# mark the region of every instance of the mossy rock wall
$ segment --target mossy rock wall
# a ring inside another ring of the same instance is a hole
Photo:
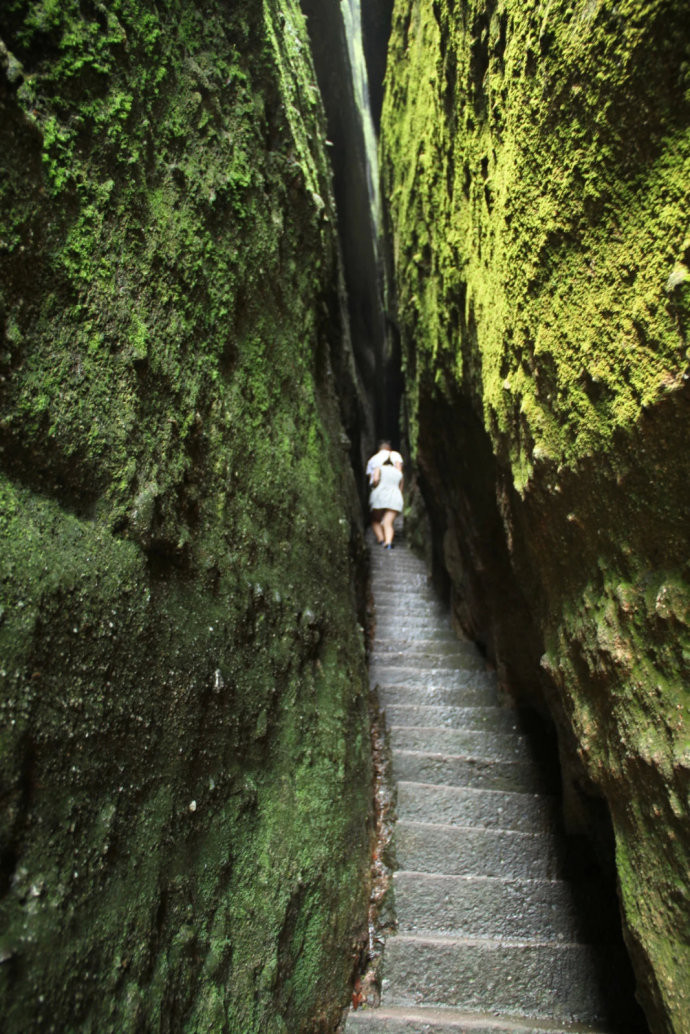
[[[0,838],[0,1010],[9,1032],[329,1032],[347,995],[350,946],[361,916],[368,853],[369,763],[366,674],[358,598],[362,575],[361,521],[336,389],[350,434],[356,432],[362,408],[346,331],[322,109],[302,17],[294,1],[7,0],[0,11],[0,538],[1,819]]]
[[[634,963],[640,997],[654,1031],[690,1031],[690,753],[690,557],[687,441],[690,431],[690,373],[687,333],[690,310],[690,24],[676,2],[551,2],[398,0],[395,7],[383,118],[383,172],[389,209],[412,446],[458,621],[487,647],[506,685],[549,711],[555,721],[564,776],[567,819],[572,828],[588,829],[605,857],[612,827],[625,936]]]

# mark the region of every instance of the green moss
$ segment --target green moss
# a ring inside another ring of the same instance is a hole
[[[670,306],[666,285],[686,246],[685,193],[690,157],[687,133],[665,61],[678,67],[686,41],[668,37],[666,57],[649,60],[658,21],[638,18],[634,3],[613,22],[602,12],[580,36],[574,34],[572,11],[551,7],[543,24],[527,12],[515,17],[508,3],[500,6],[475,44],[473,28],[485,17],[477,4],[475,18],[454,19],[445,4],[400,5],[399,26],[412,5],[412,21],[405,37],[400,29],[392,53],[385,151],[405,321],[421,333],[420,360],[463,376],[454,359],[459,349],[450,314],[463,326],[473,325],[483,344],[481,369],[485,417],[500,450],[507,450],[521,491],[529,477],[535,447],[568,464],[607,444],[618,427],[629,427],[663,392],[685,359],[676,306]],[[640,158],[631,164],[626,148],[631,79],[651,113],[649,124],[634,134]],[[404,88],[410,100],[404,109],[395,100]],[[528,58],[548,48],[548,58]],[[444,118],[457,105],[458,116]]]
[[[550,680],[543,689],[561,729],[562,753],[578,755],[568,776],[604,795],[613,818],[629,938],[645,1005],[658,1030],[687,1030],[688,960],[681,905],[670,890],[687,867],[687,801],[678,814],[672,802],[686,799],[688,722],[683,690],[688,680],[686,511],[690,501],[682,459],[688,428],[688,192],[690,157],[687,26],[672,2],[603,4],[472,2],[460,8],[448,0],[402,0],[396,5],[383,116],[382,166],[390,217],[412,449],[419,461],[435,527],[446,536],[445,551],[459,612],[517,682],[536,683],[538,656]],[[528,640],[531,668],[519,672]],[[664,849],[661,831],[668,831],[674,846]]]
[[[360,539],[356,492],[340,446],[341,428],[328,365],[342,330],[321,315],[339,311],[333,205],[324,149],[325,128],[299,8],[290,0],[251,4],[118,1],[109,5],[11,1],[0,12],[0,36],[8,48],[0,104],[1,312],[4,334],[0,354],[0,644],[3,718],[2,771],[7,783],[0,893],[6,964],[0,968],[0,998],[7,1030],[309,1031],[331,1027],[347,994],[348,946],[362,914],[368,831],[366,671],[353,591]]]

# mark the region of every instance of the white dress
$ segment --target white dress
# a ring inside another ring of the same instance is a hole
[[[381,473],[379,483],[372,489],[369,499],[370,509],[389,509],[398,512],[403,512],[403,498],[399,487],[404,475],[394,465],[386,464],[380,467]]]

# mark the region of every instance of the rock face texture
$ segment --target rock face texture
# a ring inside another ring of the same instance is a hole
[[[363,876],[368,857],[368,753],[364,651],[357,609],[362,554],[359,510],[340,413],[354,435],[364,412],[342,314],[343,303],[322,110],[302,15],[293,0],[108,3],[11,0],[0,9],[0,677],[1,681],[0,1006],[5,1031],[326,1031],[343,1004],[354,926],[366,910]]]
[[[604,862],[615,859],[625,934],[638,981],[638,994],[654,1032],[690,1030],[690,944],[689,703],[690,614],[687,439],[690,428],[690,390],[687,331],[690,308],[688,213],[690,170],[689,24],[675,3],[536,3],[399,0],[395,7],[383,117],[383,172],[391,226],[412,449],[437,548],[436,567],[448,573],[455,619],[494,658],[502,682],[552,715],[561,758],[568,825],[591,835]]]

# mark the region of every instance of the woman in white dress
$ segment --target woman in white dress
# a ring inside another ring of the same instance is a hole
[[[369,499],[372,527],[378,542],[388,549],[392,549],[394,534],[394,521],[397,514],[403,511],[402,489],[403,485],[402,463],[394,463],[390,452],[380,465],[374,469],[372,477],[373,486]]]

